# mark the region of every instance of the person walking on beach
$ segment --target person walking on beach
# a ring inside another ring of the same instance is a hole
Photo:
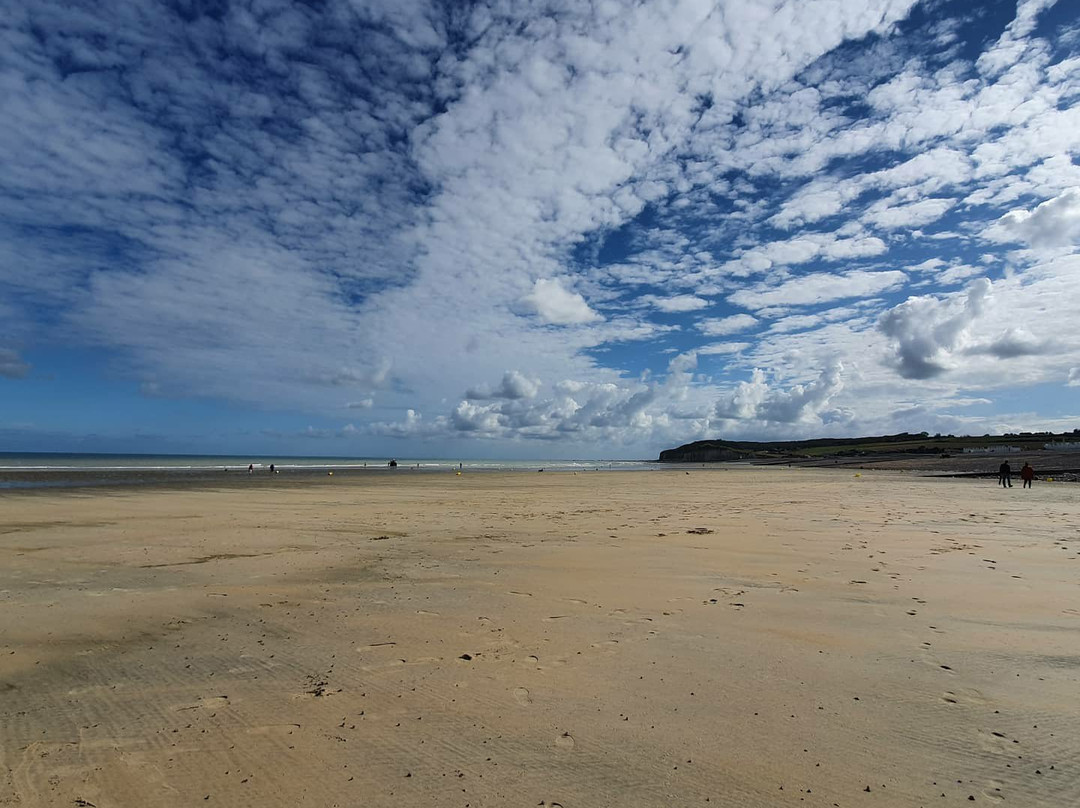
[[[1028,463],[1026,461],[1020,472],[1020,475],[1023,481],[1023,488],[1031,488],[1033,479],[1035,475],[1034,468]]]
[[[999,466],[999,482],[1002,487],[1012,487],[1011,478],[1011,467],[1007,460]]]

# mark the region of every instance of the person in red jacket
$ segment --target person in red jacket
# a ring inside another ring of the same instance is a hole
[[[1031,488],[1033,479],[1035,475],[1034,469],[1026,461],[1021,470],[1020,475],[1023,481],[1023,488]]]

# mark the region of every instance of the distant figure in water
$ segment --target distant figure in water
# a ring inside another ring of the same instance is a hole
[[[396,459],[392,459],[388,464],[389,467],[394,467],[396,468],[398,464],[397,463]]]
[[[999,466],[999,482],[1002,487],[1012,487],[1011,478],[1011,467],[1007,460]]]
[[[277,473],[275,471],[275,466],[274,464],[270,464],[269,470],[271,474]]]
[[[1020,475],[1023,481],[1023,488],[1031,488],[1035,473],[1033,467],[1028,463],[1026,461],[1020,472]]]
[[[249,464],[249,469],[248,467],[249,474],[253,473],[253,464]]]

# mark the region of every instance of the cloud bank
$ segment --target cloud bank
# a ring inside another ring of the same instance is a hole
[[[818,0],[787,2],[536,3],[328,2],[312,6],[268,0],[258,6],[42,2],[14,9],[0,29],[5,114],[0,126],[0,375],[33,414],[39,373],[65,374],[76,356],[94,355],[99,379],[159,400],[195,399],[253,413],[304,413],[354,453],[366,447],[454,447],[466,439],[529,454],[529,446],[648,455],[665,445],[717,433],[764,437],[966,424],[980,432],[1014,417],[990,404],[974,417],[962,409],[1016,385],[1067,390],[1080,359],[1072,302],[1080,298],[1080,78],[1078,11],[1052,2],[992,3],[977,16],[961,2]]]

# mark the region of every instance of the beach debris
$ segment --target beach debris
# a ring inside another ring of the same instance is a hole
[[[471,661],[474,657],[472,655],[468,653],[464,653],[458,657],[459,659],[467,661]]]
[[[689,534],[704,535],[713,534],[715,531],[711,529],[702,527],[698,527],[696,528],[692,528],[685,531]]]

